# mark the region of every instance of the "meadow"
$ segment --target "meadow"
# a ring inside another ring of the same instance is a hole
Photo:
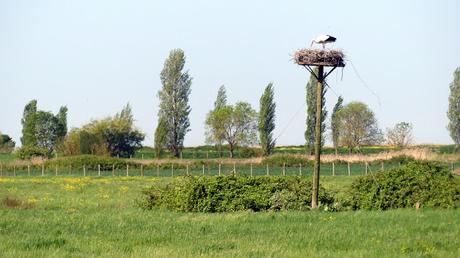
[[[245,212],[210,214],[194,213],[182,213],[160,210],[146,211],[137,207],[136,202],[141,196],[141,190],[154,184],[167,182],[170,178],[142,177],[84,177],[60,176],[30,177],[0,177],[0,257],[92,257],[96,256],[113,257],[268,257],[304,257],[308,256],[325,257],[460,257],[460,210],[405,209],[386,211],[353,211],[335,212],[321,211],[299,212]],[[322,176],[321,184],[335,193],[338,198],[345,195],[348,187],[356,176]]]

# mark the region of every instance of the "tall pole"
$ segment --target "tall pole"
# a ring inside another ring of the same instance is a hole
[[[312,190],[312,196],[311,207],[315,210],[318,206],[318,191],[319,187],[320,165],[321,141],[321,135],[322,101],[322,97],[324,74],[323,69],[324,71],[324,66],[318,66],[318,79],[316,97],[316,107],[315,130],[315,147],[314,145],[315,153],[315,158],[313,175]]]

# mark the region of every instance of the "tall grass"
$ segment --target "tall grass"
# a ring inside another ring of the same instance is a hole
[[[122,177],[110,178],[87,178],[46,177],[42,178],[0,178],[0,257],[198,257],[306,257],[310,256],[321,257],[459,257],[460,253],[460,210],[397,210],[382,212],[318,212],[254,213],[248,212],[213,214],[167,212],[163,211],[144,211],[136,207],[135,201],[140,195],[141,189],[155,182],[163,182],[168,179]],[[332,177],[324,176],[321,181],[326,188],[336,189],[340,194],[344,194],[353,177]],[[13,207],[6,206],[2,201],[7,197],[25,204]]]

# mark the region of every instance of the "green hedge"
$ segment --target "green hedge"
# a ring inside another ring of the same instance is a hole
[[[423,207],[440,207],[445,208],[458,207],[460,202],[460,180],[454,177],[451,173],[448,168],[437,162],[416,161],[418,162],[411,162],[401,167],[395,168],[379,173],[360,177],[352,183],[350,196],[352,208],[357,209],[377,209],[382,210],[398,208],[414,207],[418,201]]]
[[[255,177],[233,176],[201,177],[193,176],[175,177],[170,183],[164,184],[157,184],[143,191],[144,199],[139,203],[141,207],[147,209],[160,208],[184,212],[224,212],[245,210],[260,211],[271,210],[275,211],[284,210],[309,210],[311,201],[311,186],[310,179],[297,177]],[[320,188],[319,197],[319,202],[323,205],[332,205],[334,199],[322,188]]]
[[[99,164],[102,170],[111,170],[112,166],[119,167],[129,165],[133,167],[137,167],[141,165],[131,161],[127,159],[116,158],[112,157],[101,156],[89,155],[80,155],[78,156],[74,156],[62,157],[54,159],[48,160],[44,163],[46,167],[52,167],[56,166],[61,167],[67,167],[71,165],[74,167],[81,167],[85,166],[88,169],[97,169]]]

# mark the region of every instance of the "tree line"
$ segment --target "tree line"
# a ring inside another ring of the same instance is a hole
[[[73,128],[68,133],[67,122],[67,107],[62,105],[57,114],[37,109],[37,100],[32,100],[25,106],[21,123],[23,128],[21,140],[22,146],[18,151],[19,157],[45,156],[50,157],[58,152],[68,155],[90,154],[123,157],[131,157],[141,146],[146,135],[135,127],[133,115],[129,103],[118,113],[111,117],[91,121],[80,128]],[[215,145],[221,156],[226,146],[231,158],[238,147],[259,145],[264,156],[272,155],[276,142],[273,133],[275,128],[276,108],[274,97],[274,83],[268,83],[260,98],[258,112],[248,102],[240,101],[230,105],[227,101],[227,93],[224,84],[218,89],[216,99],[204,122],[206,143]],[[180,49],[173,49],[165,61],[160,76],[162,86],[158,93],[159,103],[158,119],[154,135],[154,147],[157,157],[166,150],[174,157],[179,157],[183,148],[186,134],[190,131],[189,115],[191,110],[189,99],[193,79],[188,70],[184,70],[186,60],[185,53]],[[401,122],[386,130],[386,134],[380,129],[374,113],[365,103],[353,101],[345,104],[343,97],[339,96],[334,106],[329,119],[323,98],[321,117],[321,130],[322,144],[324,144],[328,128],[334,148],[347,147],[350,153],[365,145],[372,145],[385,143],[402,147],[412,143],[412,123]],[[448,129],[455,144],[460,145],[460,67],[454,72],[454,80],[450,86],[449,109],[447,113],[449,120]],[[317,81],[312,75],[306,86],[307,114],[305,136],[306,154],[313,154],[313,145],[315,141],[314,131],[316,119],[316,93]],[[15,144],[9,136],[0,134],[0,151],[14,148]],[[323,97],[328,90],[324,86]]]

